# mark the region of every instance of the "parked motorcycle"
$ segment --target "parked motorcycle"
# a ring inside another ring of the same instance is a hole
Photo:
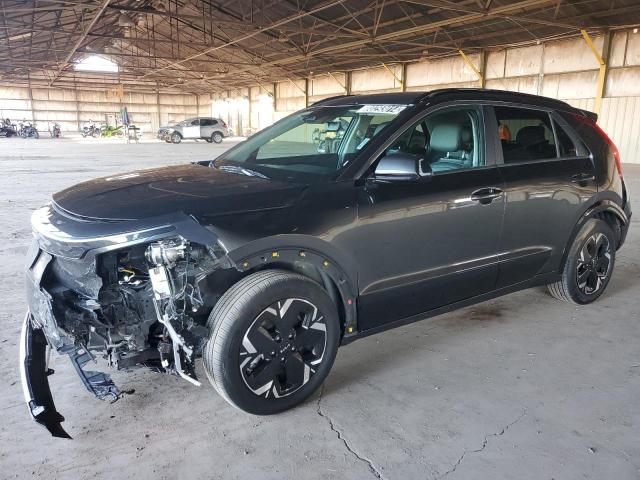
[[[95,125],[94,123],[90,123],[88,126],[84,126],[82,130],[82,136],[86,138],[88,136],[90,136],[96,138],[100,137],[102,135],[102,131],[100,127]]]
[[[16,136],[17,132],[15,128],[15,125],[11,124],[11,123],[10,119],[6,118],[1,121],[0,126],[0,137],[7,137]]]
[[[61,136],[61,128],[59,124],[58,123],[54,123],[53,126],[50,131],[51,137],[52,138],[60,138]]]
[[[18,135],[23,138],[39,138],[39,133],[36,127],[35,123],[29,121],[19,122]]]
[[[117,126],[117,127],[106,125],[101,127],[101,135],[104,137],[123,137],[124,135],[123,125]]]

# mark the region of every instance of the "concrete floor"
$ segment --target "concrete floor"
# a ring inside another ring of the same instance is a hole
[[[128,478],[379,479],[628,479],[640,477],[640,295],[640,227],[635,219],[606,295],[594,305],[580,308],[558,302],[540,288],[519,293],[361,340],[341,350],[322,392],[302,406],[279,416],[253,417],[228,406],[208,384],[198,389],[174,377],[142,371],[113,375],[121,387],[136,390],[114,404],[99,402],[87,393],[65,358],[53,358],[52,386],[58,409],[68,418],[64,425],[75,440],[56,440],[30,419],[22,399],[17,363],[19,330],[25,307],[23,287],[23,258],[30,238],[29,215],[55,191],[92,177],[128,170],[210,158],[230,145],[149,143],[127,146],[114,141],[88,139],[83,141],[0,139],[0,249],[2,253],[0,295],[4,307],[0,313],[0,412],[0,478]],[[640,167],[627,166],[625,172],[637,216],[640,212]]]

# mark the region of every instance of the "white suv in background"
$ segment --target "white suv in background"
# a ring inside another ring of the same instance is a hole
[[[222,142],[223,138],[234,135],[233,131],[222,119],[207,117],[194,117],[182,121],[172,126],[162,126],[158,131],[158,138],[167,142],[175,143],[179,143],[184,139],[203,139],[210,143],[218,143]]]

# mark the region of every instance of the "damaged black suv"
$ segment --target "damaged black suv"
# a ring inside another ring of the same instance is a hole
[[[552,296],[584,305],[601,296],[613,272],[616,250],[624,243],[631,213],[617,148],[597,125],[595,115],[554,100],[509,92],[451,89],[438,91],[337,97],[323,100],[280,121],[210,161],[127,173],[82,183],[54,195],[51,203],[32,214],[34,241],[26,262],[28,307],[21,338],[21,369],[25,395],[33,417],[55,436],[66,437],[48,385],[47,347],[68,356],[85,386],[99,398],[117,398],[121,393],[107,374],[87,369],[97,358],[118,369],[141,367],[174,374],[198,386],[194,361],[201,355],[209,381],[230,404],[253,414],[274,414],[299,404],[320,386],[331,368],[339,345],[363,336],[528,287],[547,284]]]

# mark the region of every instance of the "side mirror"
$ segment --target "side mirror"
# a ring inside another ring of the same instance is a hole
[[[422,179],[431,177],[433,173],[430,167],[424,160],[422,156],[403,152],[386,153],[387,154],[381,158],[376,167],[374,174],[375,180],[386,182],[409,181],[418,181]]]

